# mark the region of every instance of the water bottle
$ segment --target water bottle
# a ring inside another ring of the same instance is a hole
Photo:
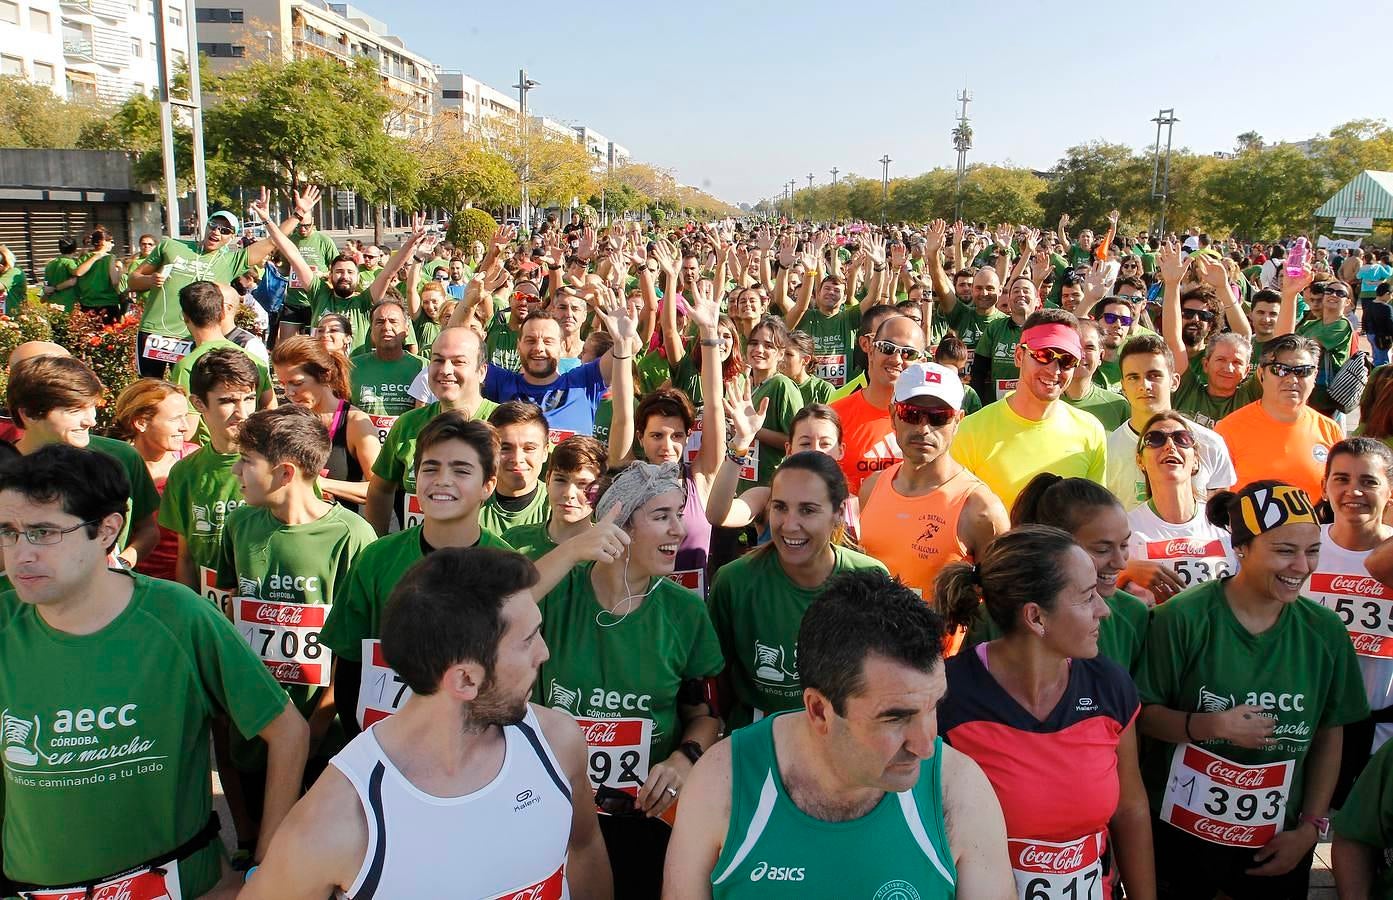
[[[1298,278],[1302,276],[1308,253],[1308,240],[1303,236],[1296,239],[1288,253],[1286,265],[1286,275],[1290,278]]]

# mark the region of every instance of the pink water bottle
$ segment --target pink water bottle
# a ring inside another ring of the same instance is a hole
[[[1308,253],[1308,240],[1304,237],[1298,237],[1289,251],[1286,264],[1286,275],[1291,278],[1297,278],[1301,277]]]

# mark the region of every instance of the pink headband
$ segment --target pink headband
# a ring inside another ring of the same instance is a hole
[[[1079,333],[1076,329],[1065,324],[1051,322],[1033,326],[1022,333],[1021,342],[1032,349],[1052,348],[1069,353],[1076,358],[1081,357],[1081,342]]]

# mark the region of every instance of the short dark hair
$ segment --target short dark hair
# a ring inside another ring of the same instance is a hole
[[[530,424],[534,423],[540,426],[544,432],[549,432],[549,424],[543,411],[536,403],[524,400],[513,400],[502,403],[489,415],[488,423],[496,429],[518,424]]]
[[[223,316],[224,302],[222,291],[218,284],[206,281],[196,281],[182,287],[179,292],[179,302],[181,311],[192,325],[202,328],[219,324]]]
[[[1095,511],[1102,508],[1121,508],[1120,501],[1106,488],[1091,480],[1077,477],[1064,477],[1048,472],[1042,472],[1031,479],[1016,499],[1010,511],[1010,519],[1013,526],[1032,524],[1047,525],[1072,533],[1092,518]]]
[[[797,652],[802,684],[826,696],[836,714],[844,716],[847,700],[861,688],[866,657],[874,654],[927,673],[933,671],[943,656],[944,620],[914,592],[878,569],[846,572],[833,577],[805,613],[798,633]]]
[[[694,427],[696,420],[695,412],[690,400],[683,391],[670,387],[663,387],[650,392],[642,397],[635,412],[634,420],[637,434],[642,436],[649,418],[656,416],[671,418],[681,418],[688,433]]]
[[[238,433],[238,447],[241,452],[256,452],[273,465],[288,462],[295,464],[300,470],[302,478],[315,479],[327,463],[331,448],[328,430],[318,415],[296,404],[288,404],[271,409],[261,410],[248,417]]]
[[[413,692],[425,696],[435,693],[447,668],[463,661],[477,662],[485,669],[485,683],[491,682],[500,639],[506,627],[501,614],[506,599],[537,584],[540,576],[532,562],[518,553],[485,547],[438,549],[408,569],[391,593],[383,615],[380,636],[383,657]]]
[[[0,464],[0,491],[14,490],[33,503],[44,504],[57,502],[63,511],[91,524],[85,528],[89,540],[97,536],[99,522],[114,513],[125,516],[131,492],[130,483],[123,468],[112,456],[55,442],[27,455],[15,456]]]
[[[191,369],[189,389],[191,396],[196,396],[206,401],[210,393],[221,385],[256,390],[260,383],[259,372],[253,359],[245,352],[238,348],[224,347],[207,352],[197,359]]]
[[[607,452],[604,446],[592,436],[574,435],[561,441],[553,448],[548,467],[553,472],[575,472],[587,467],[595,469],[599,477],[604,477],[608,470]]]
[[[417,438],[413,470],[417,470],[424,452],[437,444],[450,440],[462,441],[474,449],[479,458],[485,482],[495,476],[499,449],[499,439],[494,427],[487,422],[471,419],[459,410],[450,410],[435,417],[422,429]]]
[[[28,421],[39,421],[56,409],[73,409],[102,402],[105,389],[95,372],[83,361],[68,356],[39,356],[24,360],[11,367],[6,394],[7,406],[21,427],[29,428]]]
[[[1272,303],[1280,306],[1282,302],[1281,294],[1278,291],[1270,289],[1262,289],[1253,294],[1250,301],[1250,306],[1254,306],[1259,303]]]
[[[352,256],[342,253],[332,259],[328,265],[331,270],[333,266],[343,262],[352,263],[356,268],[358,264]]]
[[[1118,354],[1117,362],[1120,370],[1127,356],[1138,355],[1160,355],[1164,357],[1171,371],[1175,372],[1175,361],[1173,351],[1161,336],[1151,333],[1143,333],[1127,339]]]

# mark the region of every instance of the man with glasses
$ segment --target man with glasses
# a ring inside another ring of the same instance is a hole
[[[486,345],[488,360],[491,364],[516,372],[522,368],[519,343],[523,325],[531,313],[541,302],[539,288],[535,282],[528,280],[518,280],[508,295],[508,309],[506,313],[500,310],[487,322]]]
[[[1117,293],[1104,297],[1094,308],[1092,316],[1100,325],[1100,362],[1092,377],[1093,382],[1108,390],[1118,391],[1121,379],[1119,352],[1124,343],[1131,337],[1144,333],[1155,333],[1139,324],[1145,304],[1145,287],[1139,278],[1128,278],[1125,282],[1121,279],[1116,287]]]
[[[953,456],[987,485],[1009,510],[1027,483],[1040,472],[1049,471],[1064,477],[1084,477],[1102,484],[1106,473],[1105,431],[1097,419],[1060,401],[1083,354],[1076,318],[1065,310],[1045,309],[1034,312],[1025,320],[1013,359],[1020,375],[1016,389],[963,421],[952,447]]]
[[[270,235],[244,248],[238,249],[236,239],[242,224],[232,212],[222,211],[209,217],[206,235],[201,242],[165,238],[159,242],[141,265],[127,277],[129,290],[146,293],[143,299],[144,309],[137,336],[137,365],[142,376],[160,378],[168,367],[192,348],[178,301],[180,289],[195,281],[210,281],[227,285],[248,269],[262,265],[276,248]],[[311,215],[319,196],[318,188],[309,186],[295,195],[292,214],[278,227],[286,235]]]
[[[1311,311],[1314,315],[1298,325],[1296,333],[1315,341],[1320,347],[1317,377],[1309,402],[1312,408],[1326,416],[1334,416],[1338,410],[1328,391],[1328,386],[1334,376],[1350,357],[1353,339],[1353,328],[1346,315],[1350,298],[1350,288],[1340,281],[1329,281],[1319,284],[1313,284],[1309,292]]]
[[[304,258],[314,278],[329,272],[330,262],[339,256],[339,250],[332,238],[317,229],[312,211],[309,216],[299,222],[290,239]],[[288,272],[289,282],[285,302],[280,315],[280,328],[284,325],[282,337],[292,336],[311,323],[310,314],[309,282],[302,281],[292,266]]]
[[[988,322],[975,348],[971,374],[972,385],[984,402],[988,404],[1005,396],[1016,387],[1020,371],[1015,360],[1017,347],[1025,322],[1041,306],[1036,287],[1028,276],[1020,275],[1008,284],[1006,300],[1009,314]]]
[[[902,372],[915,363],[928,360],[923,332],[913,321],[901,315],[893,315],[880,323],[869,346],[866,387],[832,403],[831,408],[837,412],[842,428],[843,455],[839,462],[852,492],[858,492],[865,478],[900,461],[902,457],[890,418],[889,410],[896,384]]]
[[[359,267],[359,283],[360,289],[367,289],[381,271],[387,258],[385,251],[377,245],[369,245],[361,252],[362,261]]]
[[[927,230],[925,248],[925,267],[933,288],[937,317],[942,318],[969,348],[974,348],[989,322],[1005,317],[995,309],[1000,292],[1000,275],[994,267],[984,267],[974,271],[965,269],[957,272],[950,286],[940,254],[946,238],[946,223],[937,219]],[[967,367],[970,372],[972,362],[970,358]]]
[[[1262,390],[1261,398],[1225,417],[1214,429],[1227,443],[1240,485],[1263,479],[1275,479],[1299,487],[1311,497],[1322,496],[1324,470],[1329,448],[1343,438],[1343,431],[1337,423],[1312,409],[1306,402],[1315,386],[1321,347],[1314,340],[1295,334],[1284,334],[1267,344],[1259,368]]]

